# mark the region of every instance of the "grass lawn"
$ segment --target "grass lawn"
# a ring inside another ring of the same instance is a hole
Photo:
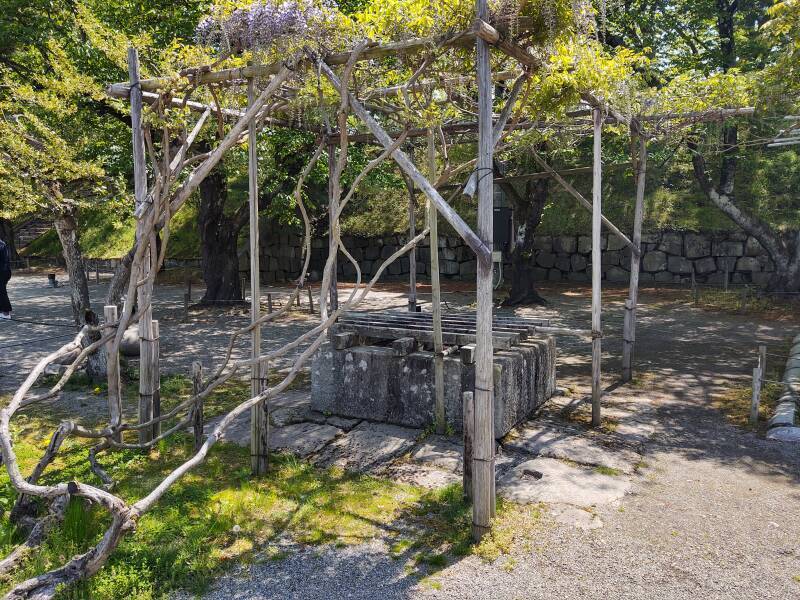
[[[431,577],[459,556],[475,553],[489,562],[509,553],[516,544],[529,541],[539,520],[540,507],[525,507],[499,502],[496,524],[480,545],[473,547],[470,536],[471,508],[463,500],[459,485],[432,491],[370,476],[344,472],[339,469],[321,469],[288,455],[274,455],[268,476],[250,477],[248,449],[222,442],[213,448],[206,463],[177,482],[155,507],[141,518],[135,532],[126,536],[105,567],[91,579],[59,594],[61,598],[77,599],[162,598],[177,588],[200,594],[219,573],[235,562],[282,560],[286,555],[277,543],[280,538],[307,545],[330,544],[337,546],[359,543],[380,536],[388,540],[392,558],[405,561],[405,573],[433,587],[438,584]],[[98,541],[109,520],[106,513],[77,499],[70,504],[64,524],[10,578],[0,584],[3,594],[16,582],[58,566]],[[101,455],[101,463],[118,483],[116,492],[127,500],[136,500],[151,490],[164,476],[190,456],[193,440],[181,434],[163,442],[150,452],[124,451]],[[24,474],[30,470],[42,454],[57,420],[39,414],[20,414],[15,420],[15,448]],[[100,481],[89,471],[86,443],[79,440],[66,440],[59,456],[43,476],[43,484],[74,479],[100,485]],[[6,555],[23,537],[7,519],[15,496],[4,470],[0,476],[0,550]],[[246,382],[235,382],[209,403],[212,414],[222,412],[244,397]],[[186,378],[166,378],[162,385],[166,397],[178,398],[189,390]],[[78,388],[87,384],[79,380],[69,385]]]

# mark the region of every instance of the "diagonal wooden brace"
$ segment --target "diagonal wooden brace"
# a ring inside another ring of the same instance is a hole
[[[590,202],[562,177],[547,164],[538,154],[534,152],[533,157],[539,165],[555,179],[561,186],[566,191],[574,197],[586,208],[591,212],[593,210],[592,203]],[[640,249],[620,230],[607,218],[601,214],[601,219],[604,225],[626,245],[630,248],[635,257],[641,255]]]
[[[472,249],[480,260],[491,263],[492,257],[491,249],[487,247],[479,237],[437,191],[433,185],[414,165],[407,155],[401,149],[397,149],[392,153],[392,157],[401,169],[413,180],[414,184],[428,196],[439,212]],[[353,111],[365,124],[380,144],[389,150],[395,142],[385,130],[369,113],[353,94],[342,88],[340,80],[326,63],[320,62],[322,72],[330,81],[339,94],[347,93],[349,97],[349,104]]]

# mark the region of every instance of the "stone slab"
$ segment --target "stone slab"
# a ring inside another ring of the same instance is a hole
[[[793,401],[787,401],[779,404],[774,415],[769,421],[768,426],[769,428],[782,427],[794,427],[796,420],[797,404]]]
[[[504,443],[505,448],[539,457],[565,460],[584,465],[614,469],[627,474],[634,473],[637,464],[643,459],[640,454],[622,446],[613,447],[614,439],[603,438],[598,434],[589,435],[583,430],[566,426],[560,427],[554,424],[535,425],[531,424],[517,430],[513,436]],[[601,439],[608,442],[608,446],[600,443]]]
[[[380,471],[381,476],[387,477],[395,481],[430,489],[436,489],[462,482],[462,476],[449,471],[440,469],[430,466],[408,463],[400,463],[402,464],[392,465],[385,469]]]
[[[306,422],[275,428],[270,431],[269,444],[271,450],[280,451],[286,451],[304,458],[317,453],[326,445],[336,438],[342,431],[332,426]]]
[[[349,432],[330,443],[321,455],[318,463],[324,466],[338,466],[351,471],[365,472],[387,466],[390,461],[410,451],[420,433],[418,429],[412,429],[384,423],[371,423],[363,422]]]
[[[441,436],[430,436],[423,441],[411,454],[411,460],[418,464],[434,467],[453,473],[461,473],[463,468],[463,446]]]
[[[508,500],[525,504],[541,502],[550,503],[561,503],[582,506],[594,506],[611,503],[619,500],[632,488],[632,482],[626,477],[614,477],[598,473],[592,468],[571,465],[561,461],[549,458],[538,458],[521,463],[500,477],[498,484],[498,493]]]
[[[361,422],[359,419],[350,419],[336,416],[332,416],[327,418],[326,423],[347,432],[351,430]]]
[[[338,350],[326,343],[315,355],[312,370],[312,409],[329,415],[383,422],[413,428],[425,428],[433,423],[435,402],[434,359],[432,352],[420,351],[400,356],[391,348],[367,345]],[[555,387],[555,340],[551,337],[529,338],[506,350],[494,352],[494,380],[495,404],[494,409],[495,438],[500,438],[529,417],[552,394]],[[475,364],[468,364],[456,357],[447,357],[443,360],[445,385],[445,419],[455,432],[462,431],[463,392],[474,389]]]
[[[800,443],[800,427],[777,427],[770,430],[767,434],[766,438],[769,440],[784,442]]]

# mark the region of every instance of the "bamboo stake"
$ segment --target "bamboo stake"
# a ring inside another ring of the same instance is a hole
[[[463,460],[463,492],[465,500],[472,500],[473,494],[473,478],[472,474],[473,460],[473,446],[475,422],[474,407],[474,393],[468,391],[463,393],[463,422],[462,426],[463,432],[464,449]]]
[[[478,95],[479,132],[477,169],[478,175],[478,199],[477,230],[479,241],[488,251],[479,255],[477,261],[477,295],[474,408],[475,412],[475,430],[473,456],[473,517],[472,532],[474,540],[479,540],[489,531],[491,520],[495,512],[495,488],[493,371],[492,320],[492,290],[493,269],[492,258],[493,236],[493,180],[492,82],[489,45],[479,38],[476,42],[477,59],[476,63]],[[488,14],[487,0],[476,0],[477,17],[486,21]]]
[[[138,409],[139,423],[146,423],[152,419],[153,409],[153,333],[151,300],[152,296],[152,281],[149,276],[153,258],[151,249],[147,248],[143,256],[139,278],[144,280],[144,284],[138,287],[137,295],[138,305],[145,308],[139,321],[140,356],[139,404]],[[142,98],[140,82],[138,51],[134,48],[129,46],[127,55],[130,85],[131,122],[132,126],[134,181],[136,208],[136,215],[142,215],[142,209],[147,201],[147,177],[144,136],[142,126]],[[138,218],[136,236],[140,244],[149,244],[149,234],[145,218]],[[147,443],[151,438],[152,429],[142,428],[139,432],[139,443]]]
[[[203,399],[199,398],[192,410],[192,417],[194,440],[194,450],[196,453],[203,443],[204,425],[204,412]],[[200,362],[195,361],[192,365],[192,370],[191,374],[192,380],[192,390],[193,396],[197,397],[202,391],[202,366]]]
[[[763,376],[760,367],[753,368],[752,392],[751,409],[749,419],[749,423],[752,427],[756,427],[758,422],[761,388],[762,378]]]
[[[435,406],[435,422],[436,432],[441,435],[445,432],[444,364],[443,355],[441,300],[439,261],[438,212],[432,202],[427,200],[427,215],[429,232],[433,322],[434,352]],[[433,130],[429,129],[427,140],[427,149],[428,175],[431,181],[436,180],[436,154],[434,134]]]
[[[336,192],[336,183],[333,179],[332,175],[336,170],[336,162],[335,147],[329,144],[328,151],[328,158],[329,180],[328,184],[329,204],[329,252],[334,251],[336,254],[333,259],[333,264],[330,276],[330,312],[335,312],[338,308],[338,279],[337,266],[338,251],[334,249],[333,241],[335,237],[335,232],[334,230],[337,225],[336,215],[339,209],[338,195]],[[326,318],[328,313],[327,311],[323,311],[322,318]]]
[[[635,342],[640,266],[642,225],[644,213],[644,196],[646,187],[647,139],[637,131],[638,143],[638,156],[634,160],[637,180],[633,234],[633,240],[634,250],[631,257],[631,267],[629,289],[629,297],[626,304],[623,338],[622,381],[629,382],[632,378],[632,367]]]
[[[256,323],[260,316],[260,291],[258,179],[256,124],[252,122],[248,131],[249,219],[250,259],[251,315],[251,323]],[[269,433],[268,408],[265,401],[254,404],[251,410],[251,470],[254,475],[263,475],[267,472],[269,464]],[[256,397],[266,388],[265,367],[256,361],[251,368],[251,396]],[[261,326],[256,324],[251,331],[251,358],[258,359],[261,353]],[[248,105],[252,106],[256,97],[254,82],[251,78],[248,82]]]
[[[114,342],[113,338],[106,343],[107,363],[108,400],[110,423],[112,425],[117,425],[121,423],[122,408],[121,393],[122,388],[121,383],[119,352],[114,353]],[[106,324],[109,325],[117,322],[118,318],[118,307],[115,305],[108,305],[104,307],[104,316]],[[121,435],[117,435],[114,439],[121,442]]]
[[[152,320],[153,334],[153,357],[152,384],[153,394],[152,417],[155,419],[161,415],[160,377],[160,329],[158,320]],[[161,434],[161,421],[156,421],[153,425],[152,437],[157,439]]]
[[[409,253],[409,281],[408,308],[409,312],[416,312],[417,308],[417,278],[417,270],[416,247],[413,247]],[[409,240],[413,239],[416,235],[416,228],[415,197],[413,181],[406,177],[406,183],[408,191],[408,200]]]
[[[602,221],[601,217],[602,201],[602,134],[603,118],[601,109],[594,108],[593,113],[594,128],[593,167],[593,201],[592,224],[592,372],[592,424],[595,428],[601,425],[601,354],[602,350],[601,297],[602,258],[601,253],[601,233]]]

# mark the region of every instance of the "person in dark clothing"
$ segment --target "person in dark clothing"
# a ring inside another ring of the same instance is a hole
[[[11,277],[11,262],[10,249],[4,241],[0,239],[0,319],[11,319],[12,308],[7,291],[7,285]]]

